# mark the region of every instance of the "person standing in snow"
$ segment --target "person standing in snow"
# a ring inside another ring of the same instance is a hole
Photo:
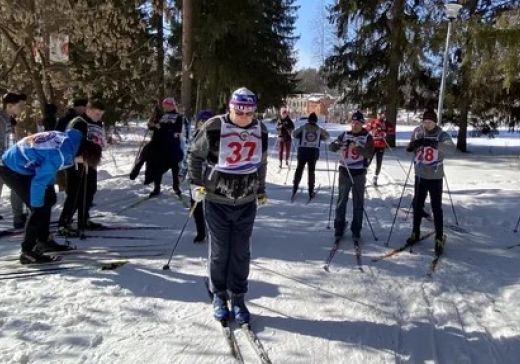
[[[324,141],[329,138],[329,134],[325,129],[321,128],[317,125],[317,115],[313,112],[308,117],[308,122],[302,126],[293,131],[292,137],[299,140],[299,144],[297,154],[297,166],[294,177],[291,200],[294,200],[306,163],[308,166],[308,186],[309,198],[314,198],[315,194],[314,188],[315,186],[315,168],[318,158],[319,160],[320,145],[322,140]]]
[[[63,236],[79,236],[79,230],[100,228],[101,224],[91,221],[89,217],[89,211],[92,205],[97,188],[97,168],[90,168],[82,163],[78,163],[66,169],[66,197],[58,223],[58,232]],[[100,138],[96,141],[103,149],[105,146],[105,140],[102,119],[104,113],[105,107],[103,103],[97,100],[93,100],[88,102],[85,113],[71,120],[67,128],[75,127],[76,124],[84,124],[89,128],[93,137]],[[78,214],[78,229],[72,228],[72,220],[77,210]],[[96,130],[95,135],[93,130]]]
[[[188,161],[188,170],[193,199],[199,203],[204,200],[204,204],[209,235],[209,288],[213,296],[213,313],[216,320],[224,322],[230,318],[228,303],[229,298],[235,320],[240,324],[249,324],[250,314],[245,304],[244,296],[248,289],[248,280],[250,260],[250,242],[258,204],[266,203],[265,185],[268,149],[268,130],[262,123],[254,118],[257,104],[257,96],[246,88],[240,88],[234,91],[229,102],[229,113],[209,119],[202,127],[191,145]]]
[[[149,196],[154,197],[160,195],[162,178],[163,174],[170,170],[172,173],[172,184],[174,193],[180,197],[181,195],[179,176],[179,164],[183,159],[184,154],[181,145],[181,138],[184,121],[184,116],[178,113],[174,97],[167,97],[162,102],[163,114],[160,118],[158,123],[148,125],[153,131],[151,140],[147,147],[146,158],[145,184],[153,182],[155,187]]]
[[[276,128],[278,132],[278,139],[279,163],[279,167],[281,170],[285,150],[285,162],[288,167],[289,161],[291,150],[291,144],[292,140],[291,135],[295,127],[293,121],[290,119],[288,111],[286,108],[281,108],[280,113],[280,118],[278,119]]]
[[[15,117],[19,116],[22,112],[27,98],[26,95],[9,92],[2,97],[2,107],[0,110],[0,153],[2,153],[12,145],[15,140],[15,136],[14,127],[16,123]],[[23,210],[23,203],[20,197],[16,194],[14,190],[11,190],[10,198],[12,213],[13,211],[13,227],[16,229],[23,228],[25,225],[27,217]],[[0,194],[3,186],[3,181],[0,177]]]
[[[443,163],[446,152],[454,149],[454,145],[450,135],[437,125],[437,115],[432,109],[428,109],[423,113],[422,120],[422,125],[416,128],[413,132],[410,141],[406,150],[415,154],[414,164],[415,166],[415,183],[413,205],[413,224],[411,236],[407,240],[407,244],[412,245],[416,243],[420,238],[420,228],[424,205],[427,195],[430,195],[431,206],[434,218],[435,234],[435,251],[437,255],[442,254],[444,248],[442,199],[444,171]]]
[[[367,122],[366,128],[372,136],[374,143],[374,155],[369,159],[369,165],[375,156],[376,162],[376,167],[375,174],[373,177],[373,185],[377,186],[378,179],[382,166],[383,159],[387,143],[386,139],[387,135],[391,134],[394,128],[387,122],[386,118],[385,113],[381,111],[378,113],[377,118],[373,119],[368,123]]]
[[[352,236],[354,240],[359,240],[362,227],[364,207],[364,199],[367,168],[374,149],[372,136],[363,128],[364,118],[361,112],[357,111],[352,116],[352,124],[351,131],[346,131],[339,135],[337,139],[329,145],[329,150],[335,152],[339,152],[339,170],[338,189],[339,193],[336,206],[334,225],[336,242],[343,237],[346,224],[346,208],[350,191],[352,188],[353,208],[353,218],[351,226]]]
[[[97,143],[101,136],[97,134],[99,130],[90,130],[90,126],[86,123],[76,123],[72,128],[63,133],[56,131],[37,133],[24,138],[7,150],[2,156],[2,163],[0,167],[0,176],[5,183],[16,192],[19,197],[30,207],[31,211],[26,225],[20,260],[21,264],[28,264],[49,262],[54,259],[43,254],[44,252],[70,250],[69,246],[56,243],[49,234],[49,227],[52,207],[56,201],[56,194],[54,188],[54,180],[58,170],[71,165],[76,162],[85,164],[91,167],[97,166],[101,157],[101,146]]]

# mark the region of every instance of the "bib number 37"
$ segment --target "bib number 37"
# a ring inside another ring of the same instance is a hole
[[[228,144],[228,148],[230,149],[231,153],[226,159],[227,164],[236,164],[242,162],[251,161],[252,157],[254,156],[257,145],[257,143],[250,141],[243,142],[243,143],[234,141]]]

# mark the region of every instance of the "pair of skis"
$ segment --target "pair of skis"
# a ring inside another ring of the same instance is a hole
[[[418,243],[434,235],[436,231],[432,231],[421,236],[418,240],[411,244],[407,243],[398,248],[394,249],[383,255],[372,259],[372,262],[376,262],[395,256],[399,254],[403,251],[409,249],[411,251],[413,246]],[[443,254],[436,252],[429,265],[427,273],[426,273],[428,277],[432,277],[434,273]],[[445,234],[443,237],[443,248],[446,242],[447,238]]]
[[[331,249],[323,267],[326,272],[330,272],[330,266],[333,259],[339,249],[342,238],[336,238]],[[364,272],[362,261],[362,253],[360,244],[359,239],[353,239],[355,257],[356,259],[357,268],[360,272]]]
[[[230,355],[239,363],[244,363],[244,361],[235,333],[237,327],[239,327],[241,331],[244,335],[257,355],[262,364],[271,364],[271,361],[262,343],[254,331],[249,323],[247,323],[236,325],[230,325],[231,323],[229,320],[219,321],[224,337],[229,348]],[[210,289],[207,276],[204,280],[204,284],[209,297],[212,302],[213,299],[213,294]]]
[[[312,202],[312,201],[317,195],[318,194],[321,187],[321,183],[314,191],[313,195],[308,197],[307,202],[306,200],[306,205],[307,205]],[[292,194],[290,199],[291,203],[294,203],[296,199],[297,193],[297,192],[293,194]]]
[[[95,270],[115,270],[129,262],[126,260],[111,260],[107,261],[92,261],[70,262],[70,265],[59,265],[55,266],[51,264],[38,264],[28,265],[27,268],[15,270],[15,271],[0,272],[0,280],[22,279],[45,275],[56,274],[66,271]],[[57,258],[53,263],[61,263],[61,259]]]
[[[243,324],[238,326],[240,330],[246,337],[248,341],[258,357],[262,364],[270,364],[272,363],[262,343],[253,330],[249,324]],[[240,363],[244,363],[244,359],[240,347],[236,338],[235,332],[236,330],[230,326],[229,321],[220,322],[224,336],[228,345],[230,353],[236,361]]]

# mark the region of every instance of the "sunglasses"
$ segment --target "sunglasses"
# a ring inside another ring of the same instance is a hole
[[[247,117],[253,116],[254,112],[245,112],[237,110],[235,110],[235,114],[238,116],[249,116]]]

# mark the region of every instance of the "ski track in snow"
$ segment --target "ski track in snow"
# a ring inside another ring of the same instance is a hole
[[[469,138],[470,154],[456,153],[446,159],[445,168],[460,227],[467,229],[468,233],[455,232],[448,226],[455,223],[446,189],[443,202],[447,248],[432,279],[425,276],[433,254],[433,238],[427,239],[408,252],[374,263],[369,260],[389,250],[384,247],[410,163],[410,155],[403,150],[413,128],[400,125],[397,149],[386,152],[378,189],[371,186],[374,165],[368,171],[365,207],[379,240],[375,242],[365,221],[361,244],[364,273],[357,269],[353,243],[348,229],[328,273],[321,268],[333,242],[333,229],[326,230],[333,174],[334,154],[325,150],[325,142],[316,169],[316,186],[322,185],[317,197],[307,206],[307,172],[303,174],[298,197],[293,204],[289,200],[296,161],[294,151],[289,175],[286,167],[278,168],[274,125],[269,124],[270,141],[267,189],[270,204],[259,208],[253,238],[249,301],[253,326],[273,363],[516,363],[520,355],[520,285],[517,278],[520,249],[504,249],[520,240],[512,231],[518,217],[520,135],[503,132],[495,139]],[[161,257],[146,257],[146,252],[155,252],[158,248],[138,249],[129,255],[130,263],[114,271],[67,271],[52,275],[0,281],[0,363],[233,363],[218,323],[214,322],[203,281],[206,271],[207,244],[193,245],[194,225],[191,221],[171,262],[171,272],[161,270],[186,218],[187,211],[171,194],[171,174],[164,175],[162,196],[116,213],[148,193],[150,187],[142,187],[143,173],[133,182],[127,177],[144,134],[144,125],[122,128],[123,141],[108,148],[98,172],[99,186],[92,215],[102,214],[98,221],[107,223],[167,226],[168,230],[95,232],[101,236],[147,236],[166,249]],[[404,222],[404,213],[398,213],[389,247],[401,246],[411,231],[411,213]],[[73,241],[81,248],[139,244],[139,240],[90,238],[85,241]],[[259,362],[258,357],[241,331],[236,336],[246,363]],[[17,254],[21,237],[0,238],[1,257]],[[3,193],[0,226],[9,227],[8,193]],[[408,184],[401,206],[405,210],[409,208],[414,186]],[[86,254],[88,259],[125,257],[122,253]],[[326,125],[335,138],[346,126]],[[57,218],[64,199],[61,192],[52,219]],[[12,262],[0,262],[0,270],[14,269]],[[423,233],[433,228],[432,222],[423,220]],[[352,206],[349,200],[347,219],[351,221]]]

